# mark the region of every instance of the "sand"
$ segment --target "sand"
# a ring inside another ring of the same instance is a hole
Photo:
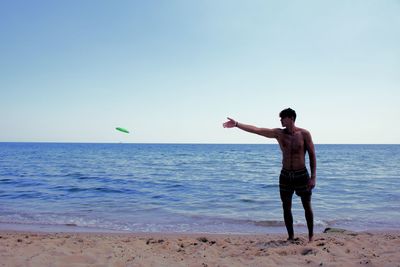
[[[309,243],[306,236],[301,236],[293,242],[286,241],[286,236],[282,234],[256,235],[177,234],[142,234],[84,233],[51,233],[0,231],[0,266],[108,266],[238,266],[339,266],[343,267],[352,266],[400,266],[400,232],[351,232],[334,230],[329,232],[317,234],[313,242]]]

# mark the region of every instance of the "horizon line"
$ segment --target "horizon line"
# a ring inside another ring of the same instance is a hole
[[[39,143],[48,144],[148,144],[169,145],[167,144],[174,145],[280,145],[277,143],[223,143],[201,142],[171,142],[116,142],[91,142],[69,141],[0,141],[0,144],[11,143],[36,143],[41,144]],[[400,143],[313,143],[316,145],[400,145]]]

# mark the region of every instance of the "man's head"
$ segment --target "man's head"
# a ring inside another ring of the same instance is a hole
[[[296,117],[296,113],[293,109],[289,108],[282,110],[279,115],[281,119],[281,120],[287,118],[291,118],[295,123]]]

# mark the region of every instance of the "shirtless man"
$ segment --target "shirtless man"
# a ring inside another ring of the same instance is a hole
[[[269,138],[275,138],[279,143],[282,153],[283,158],[282,163],[282,168],[279,179],[280,195],[283,208],[284,219],[288,235],[288,240],[294,240],[293,219],[291,208],[292,206],[292,198],[294,191],[301,198],[302,204],[305,212],[310,242],[313,238],[313,213],[311,203],[312,190],[315,186],[316,182],[316,158],[314,146],[310,132],[304,129],[295,126],[296,114],[294,110],[289,108],[279,112],[280,119],[283,129],[279,128],[269,129],[271,128],[261,128],[254,126],[241,123],[230,118],[223,125],[224,128],[231,128],[236,127],[242,130]],[[311,178],[305,165],[305,155],[308,151],[311,174]]]

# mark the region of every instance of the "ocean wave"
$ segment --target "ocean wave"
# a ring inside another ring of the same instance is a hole
[[[7,178],[3,179],[0,179],[0,184],[14,184],[14,180],[12,179]]]
[[[98,193],[96,192],[103,193],[111,193],[118,194],[127,193],[127,190],[123,189],[117,189],[105,187],[94,187],[90,188],[72,187],[71,187],[63,189],[69,193],[89,192]]]

